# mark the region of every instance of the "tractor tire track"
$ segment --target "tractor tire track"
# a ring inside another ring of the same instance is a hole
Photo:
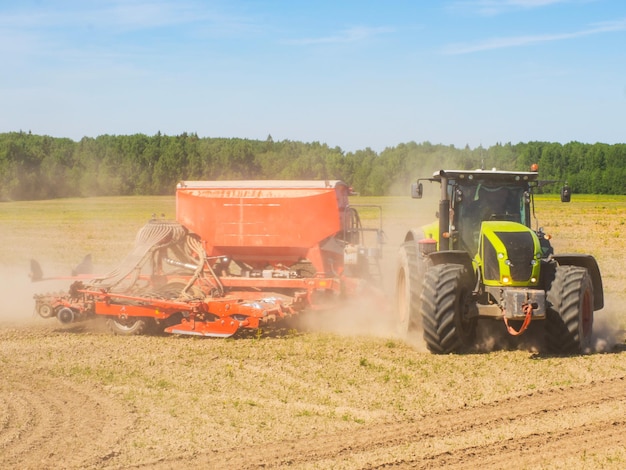
[[[515,466],[519,468],[529,467],[531,468],[544,467],[550,463],[562,461],[582,451],[591,455],[601,451],[623,449],[626,444],[626,420],[594,423],[567,430],[524,436],[517,439],[508,439],[504,442],[469,448],[430,457],[426,463],[407,460],[390,465],[385,465],[384,468],[402,467],[460,469],[479,467],[484,468],[507,468],[514,462]]]
[[[123,431],[132,424],[129,412],[103,394],[99,394],[92,388],[84,391],[79,386],[67,384],[63,379],[44,376],[45,372],[27,377],[4,369],[0,389],[0,468],[40,469],[45,468],[97,468],[117,453],[115,449]]]
[[[553,461],[554,457],[567,458],[590,449],[623,449],[626,443],[626,377],[572,387],[546,390],[509,398],[470,408],[452,409],[440,414],[429,415],[398,423],[386,423],[363,427],[358,430],[239,448],[221,449],[191,457],[182,456],[144,463],[137,467],[164,468],[183,465],[189,468],[278,468],[286,466],[301,468],[315,467],[320,468],[455,468],[477,466],[488,468],[501,468],[514,462],[529,466]]]

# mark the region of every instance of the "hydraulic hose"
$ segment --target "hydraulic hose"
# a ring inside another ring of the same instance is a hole
[[[526,303],[522,305],[522,311],[526,314],[522,325],[519,330],[515,330],[514,328],[510,326],[506,317],[506,316],[503,317],[508,333],[513,336],[518,336],[524,333],[531,323],[532,317],[533,308],[531,303]]]

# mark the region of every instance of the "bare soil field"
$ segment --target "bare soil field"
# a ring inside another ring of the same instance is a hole
[[[0,468],[30,469],[53,468],[159,469],[180,468],[368,468],[626,468],[626,275],[624,271],[626,198],[575,197],[566,206],[547,196],[537,203],[538,222],[552,235],[556,252],[585,252],[596,256],[603,275],[606,305],[595,317],[593,351],[567,357],[544,355],[530,338],[517,348],[509,347],[501,323],[481,325],[481,345],[473,354],[436,356],[426,352],[422,344],[408,344],[394,335],[393,321],[382,313],[361,307],[322,315],[310,314],[275,329],[225,340],[160,335],[123,337],[111,335],[100,320],[65,326],[33,316],[33,294],[66,289],[69,281],[29,282],[27,261],[38,258],[46,275],[65,275],[89,252],[101,273],[112,267],[131,249],[136,232],[153,213],[174,217],[174,198],[98,198],[0,204],[0,439]],[[376,198],[364,202],[382,204],[388,242],[383,265],[383,286],[391,304],[396,251],[407,228],[432,220],[435,206],[405,198]]]

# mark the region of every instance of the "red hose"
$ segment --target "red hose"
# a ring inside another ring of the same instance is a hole
[[[510,326],[506,317],[507,316],[503,317],[508,333],[513,336],[518,336],[522,334],[527,329],[531,322],[533,309],[532,304],[528,303],[522,305],[522,310],[526,314],[522,325],[519,331],[517,331],[512,327]]]

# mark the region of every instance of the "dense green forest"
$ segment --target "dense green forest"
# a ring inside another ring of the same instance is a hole
[[[386,148],[379,153],[368,148],[350,153],[318,142],[274,141],[270,136],[265,140],[214,138],[199,138],[196,134],[166,135],[103,135],[95,138],[85,137],[79,141],[21,132],[0,134],[0,200],[27,200],[82,196],[113,195],[156,195],[173,194],[178,180],[264,179],[343,179],[363,195],[391,195],[406,194],[411,181],[444,167],[470,169],[482,167],[515,170],[529,170],[531,163],[539,163],[541,178],[568,181],[574,192],[594,194],[626,194],[626,144],[588,144],[572,142],[566,144],[539,142],[497,144],[488,148],[462,149],[439,144],[409,142]]]

